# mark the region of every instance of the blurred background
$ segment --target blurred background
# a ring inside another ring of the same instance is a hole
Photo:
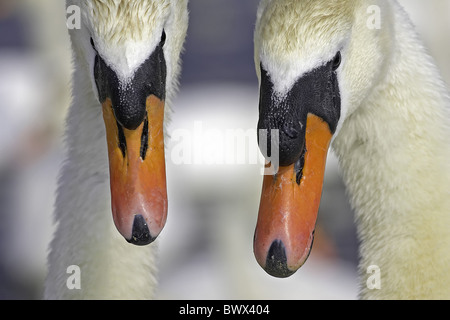
[[[289,279],[276,279],[269,276],[258,266],[253,256],[252,241],[257,216],[261,186],[260,164],[248,163],[221,164],[217,162],[193,165],[173,163],[168,156],[167,170],[169,198],[169,220],[159,240],[160,254],[159,299],[355,299],[357,295],[357,240],[353,223],[353,214],[347,200],[335,157],[331,153],[328,162],[314,246],[309,261]],[[0,299],[40,299],[46,270],[46,252],[52,233],[52,214],[57,175],[63,156],[64,119],[70,100],[71,55],[65,20],[64,0],[0,0]],[[229,130],[255,130],[257,121],[258,92],[253,60],[253,31],[258,0],[190,0],[190,24],[184,53],[180,92],[175,102],[170,130],[184,129],[193,132],[197,122],[202,121],[202,135],[193,136],[193,143],[201,147],[204,155],[210,152],[204,136],[213,129],[220,133]],[[446,81],[450,84],[450,0],[402,0]],[[248,140],[247,150],[252,150],[257,142]],[[170,142],[168,152],[174,152],[176,144]]]

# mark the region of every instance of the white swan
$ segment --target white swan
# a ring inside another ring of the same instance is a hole
[[[163,124],[167,120],[170,101],[176,92],[180,53],[187,29],[187,1],[153,0],[125,1],[109,0],[67,0],[68,12],[80,13],[81,29],[70,30],[74,57],[73,100],[68,116],[66,137],[67,159],[62,169],[56,203],[55,214],[57,229],[51,244],[48,260],[48,274],[45,287],[45,299],[127,299],[152,298],[156,284],[156,248],[154,244],[144,247],[133,246],[124,240],[140,245],[152,242],[160,232],[166,219],[167,205],[165,174]]]
[[[268,273],[280,277],[289,276],[305,262],[311,249],[321,192],[324,166],[330,140],[338,157],[351,203],[354,208],[360,242],[360,298],[416,299],[423,298],[450,298],[450,155],[449,94],[432,60],[419,40],[407,15],[396,1],[379,0],[375,1],[357,0],[336,1],[314,0],[262,0],[259,6],[255,34],[255,60],[260,83],[260,110],[259,129],[268,129],[270,138],[274,129],[279,129],[279,153],[264,150],[272,162],[278,154],[280,167],[277,175],[265,175],[253,249],[258,262]]]

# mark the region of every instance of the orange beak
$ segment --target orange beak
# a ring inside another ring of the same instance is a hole
[[[308,113],[305,138],[306,148],[301,183],[297,183],[295,164],[285,167],[280,167],[277,174],[264,176],[258,217],[254,240],[254,254],[259,264],[270,274],[277,277],[288,277],[304,264],[309,255],[313,243],[315,226],[320,202],[327,154],[332,135],[328,124],[319,117]]]
[[[153,241],[158,236],[165,224],[167,216],[167,199],[164,146],[164,102],[154,95],[150,95],[146,101],[146,110],[147,114],[142,124],[134,130],[123,128],[115,118],[111,101],[108,97],[102,104],[103,114],[106,130],[108,149],[110,172],[111,204],[114,222],[119,232],[131,243],[138,245],[144,245]]]

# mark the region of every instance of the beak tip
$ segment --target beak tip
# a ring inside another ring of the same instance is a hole
[[[271,245],[267,255],[266,262],[264,269],[267,273],[275,277],[281,278],[285,278],[290,276],[294,274],[296,270],[293,271],[288,268],[287,263],[287,259],[285,246],[281,240],[275,240]]]
[[[139,246],[144,246],[149,244],[153,242],[156,238],[151,236],[147,223],[142,215],[135,215],[134,222],[133,220],[132,234],[131,239],[126,239],[126,241],[132,244]]]

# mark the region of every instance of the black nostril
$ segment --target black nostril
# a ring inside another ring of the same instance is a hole
[[[139,246],[143,246],[149,244],[155,240],[157,238],[151,236],[149,230],[148,226],[143,216],[141,215],[135,215],[135,216],[132,229],[132,236],[130,240],[126,239],[128,242]]]
[[[303,150],[302,154],[297,162],[295,163],[294,168],[296,175],[296,182],[299,186],[303,175],[303,170],[305,162],[305,156],[307,151],[306,149],[306,145],[304,144]]]
[[[275,240],[272,244],[269,250],[267,255],[266,262],[265,271],[269,274],[275,277],[284,278],[291,276],[296,271],[291,271],[287,266],[287,260],[285,246],[281,240]]]

